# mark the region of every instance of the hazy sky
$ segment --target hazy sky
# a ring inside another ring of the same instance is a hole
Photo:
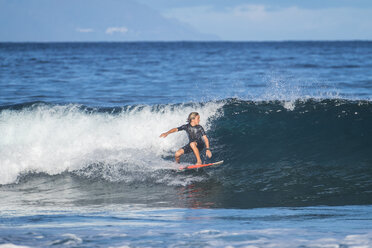
[[[109,41],[158,40],[230,40],[234,41],[255,40],[353,40],[357,39],[372,40],[372,0],[240,0],[0,0],[0,41]]]

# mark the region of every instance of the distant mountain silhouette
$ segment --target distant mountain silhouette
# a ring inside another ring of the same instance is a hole
[[[166,41],[177,40],[215,40],[219,37],[199,33],[190,26],[177,20],[164,18],[161,14],[147,6],[130,0],[26,0],[0,0],[0,41],[138,41],[155,41],[162,40]]]

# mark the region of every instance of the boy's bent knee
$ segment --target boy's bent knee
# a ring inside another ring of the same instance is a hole
[[[175,154],[175,157],[179,157],[184,154],[184,153],[183,149],[178,150]]]
[[[197,147],[197,143],[194,141],[195,142],[191,142],[190,145],[191,148],[196,148]]]

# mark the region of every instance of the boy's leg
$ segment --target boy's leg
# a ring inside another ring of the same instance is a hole
[[[197,160],[196,164],[202,164],[202,162],[200,156],[199,150],[197,146],[197,143],[196,142],[192,142],[191,141],[190,146],[192,149]]]
[[[175,154],[175,159],[177,163],[180,163],[180,158],[182,154],[183,156],[184,152],[184,148],[183,150],[182,148],[178,150]]]

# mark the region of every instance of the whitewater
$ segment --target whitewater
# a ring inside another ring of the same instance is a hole
[[[221,104],[215,103],[208,103],[203,105],[195,104],[172,106],[132,106],[109,110],[104,112],[75,105],[54,106],[36,103],[27,105],[22,109],[17,111],[7,110],[2,110],[0,116],[0,129],[1,143],[0,158],[3,170],[0,175],[0,184],[14,183],[21,173],[34,172],[43,172],[53,175],[66,171],[76,171],[90,164],[97,163],[112,164],[123,163],[138,169],[153,168],[177,168],[172,163],[164,161],[161,157],[173,154],[177,148],[182,146],[186,141],[186,135],[172,136],[167,139],[159,139],[159,135],[165,130],[185,124],[185,113],[197,110],[203,117],[202,122],[208,131],[207,119],[213,117]]]

